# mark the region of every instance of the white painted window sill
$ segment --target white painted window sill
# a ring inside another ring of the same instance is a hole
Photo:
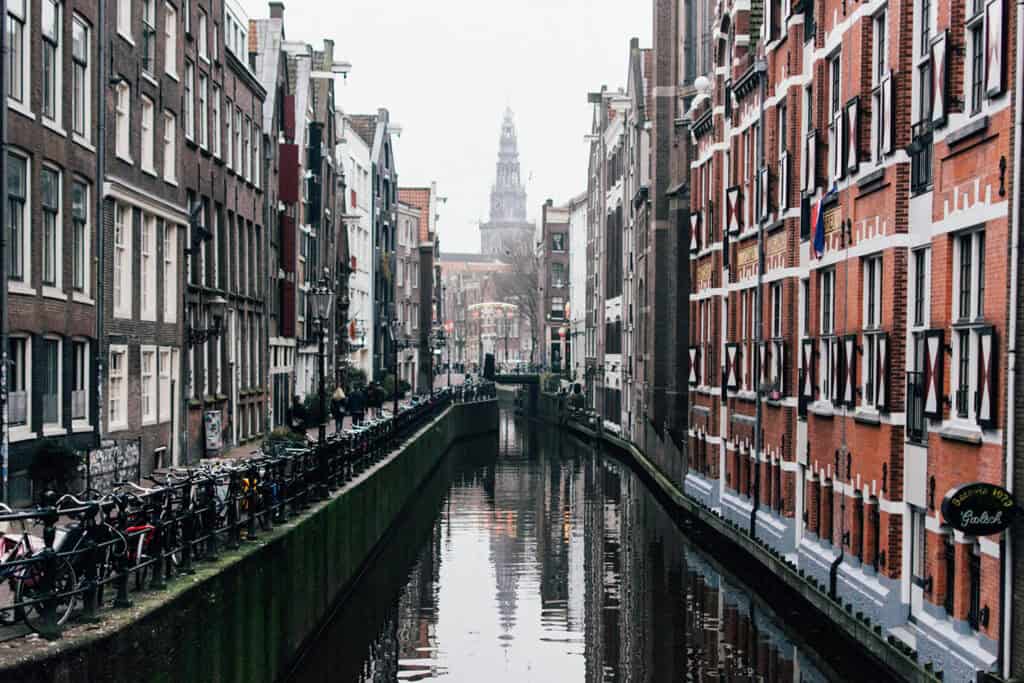
[[[80,292],[72,292],[72,300],[77,303],[94,306],[96,301],[87,294]]]
[[[44,127],[52,131],[62,137],[67,137],[67,132],[61,125],[45,116],[41,116],[41,121]]]
[[[165,71],[165,75],[173,80],[177,82],[179,81],[179,78],[176,72],[172,71]]]
[[[131,165],[134,165],[134,160],[129,155],[125,155],[117,151],[116,156],[117,158]]]
[[[8,285],[8,292],[16,294],[34,296],[37,294],[36,290],[32,288],[23,281],[11,280]]]
[[[82,136],[76,133],[72,133],[72,139],[74,143],[91,152],[94,153],[96,152],[95,146],[88,140]]]
[[[56,287],[47,285],[43,285],[42,292],[43,297],[63,301],[68,301],[68,296],[63,291]]]
[[[983,433],[981,428],[976,424],[959,419],[951,419],[943,422],[934,432],[944,439],[953,440],[971,444],[980,445],[983,440]]]
[[[128,429],[128,423],[114,423],[109,425],[108,426],[108,433],[114,433]]]
[[[81,433],[90,432],[94,430],[93,426],[86,421],[74,421],[72,424],[72,433]]]
[[[117,35],[131,46],[135,47],[135,42],[130,34],[123,32],[123,27],[118,27],[117,31]]]
[[[45,437],[67,435],[67,429],[55,424],[43,425],[42,435]]]
[[[817,400],[808,405],[808,411],[811,413],[820,417],[834,417],[835,413],[831,401],[823,400]]]
[[[29,119],[34,121],[36,120],[36,116],[26,104],[8,98],[8,108],[13,111]]]
[[[159,87],[159,83],[155,76],[148,72],[142,70],[141,74],[142,78],[153,85],[155,87]]]
[[[10,427],[9,434],[9,441],[13,443],[23,441],[34,439],[37,437],[36,433],[27,426]]]

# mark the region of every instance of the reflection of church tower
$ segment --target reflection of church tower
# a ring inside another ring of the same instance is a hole
[[[506,109],[501,132],[495,182],[492,186],[489,221],[480,225],[482,253],[504,255],[506,251],[518,251],[530,248],[535,227],[526,220],[526,190],[522,183],[516,130],[511,109]]]

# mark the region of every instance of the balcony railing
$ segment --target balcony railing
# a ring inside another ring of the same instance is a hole
[[[908,440],[917,443],[923,443],[925,439],[924,394],[924,378],[922,372],[907,372],[906,421],[906,434]]]

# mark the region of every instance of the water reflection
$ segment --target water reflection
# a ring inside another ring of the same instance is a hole
[[[842,674],[843,657],[822,657],[794,643],[793,628],[782,628],[768,605],[749,593],[689,541],[630,469],[567,438],[532,426],[525,428],[504,414],[501,436],[466,444],[452,453],[370,569],[294,674],[298,681],[591,681],[817,681],[861,678]]]

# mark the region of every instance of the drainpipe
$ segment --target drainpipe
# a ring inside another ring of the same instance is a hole
[[[1021,206],[1022,195],[1020,182],[1024,175],[1022,168],[1022,135],[1024,131],[1024,52],[1021,48],[1024,43],[1024,0],[1016,0],[1016,48],[1014,78],[1014,145],[1012,173],[1014,193],[1012,203],[1010,259],[1010,288],[1007,345],[1007,377],[1005,486],[1012,493],[1014,485],[1014,467],[1016,354],[1018,298],[1018,260],[1020,256]],[[1004,533],[1001,547],[1002,579],[1001,583],[1002,621],[1000,628],[1001,649],[1000,654],[1002,675],[1006,678],[1010,677],[1012,665],[1012,650],[1013,592],[1011,588],[1013,580],[1012,533]]]
[[[96,107],[97,117],[96,171],[93,191],[96,203],[95,213],[96,259],[97,269],[95,299],[96,329],[96,406],[95,427],[98,448],[101,444],[103,437],[102,423],[104,412],[104,387],[106,354],[104,350],[105,330],[104,321],[105,281],[103,273],[105,251],[104,228],[104,209],[105,199],[103,190],[105,174],[106,124],[106,98],[109,87],[107,68],[107,34],[105,0],[99,0],[98,5],[98,93],[102,94]]]
[[[9,367],[8,362],[8,277],[6,268],[9,245],[7,241],[7,218],[6,214],[8,202],[7,179],[7,140],[6,71],[0,68],[0,97],[3,104],[4,112],[0,119],[0,187],[0,232],[0,314],[0,451],[2,455],[0,465],[0,479],[2,479],[2,502],[9,503],[9,445],[7,420],[8,384]],[[7,55],[6,29],[0,32],[0,55]],[[0,16],[6,17],[6,0],[0,0]],[[99,0],[101,8],[103,0]]]

